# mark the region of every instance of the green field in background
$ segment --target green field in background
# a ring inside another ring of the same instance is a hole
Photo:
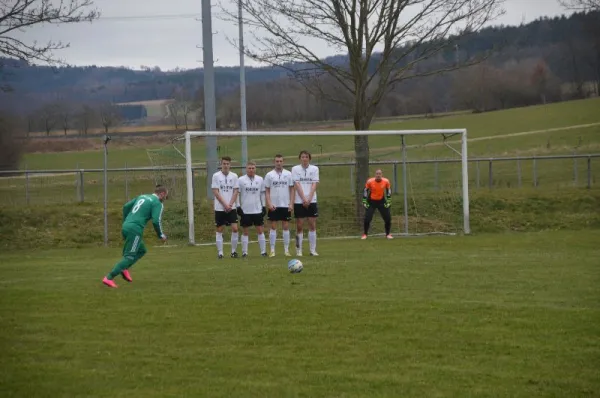
[[[518,136],[508,136],[510,134],[596,123],[600,123],[600,98],[591,99],[476,114],[461,114],[430,119],[419,119],[388,123],[374,123],[372,129],[398,130],[468,128],[470,157],[499,156],[510,154],[537,155],[598,152],[600,148],[600,125],[579,129],[573,129]],[[325,136],[313,137],[252,137],[248,139],[250,158],[269,161],[276,151],[290,158],[289,163],[294,163],[300,149],[305,148],[313,152],[318,158],[323,153],[322,162],[346,160],[353,157],[353,141],[351,137],[339,137]],[[103,151],[74,152],[26,154],[21,168],[40,169],[102,168],[103,164]],[[409,158],[416,159],[454,156],[453,152],[439,145],[443,140],[438,135],[422,137],[406,136],[406,143],[409,147]],[[131,167],[152,165],[144,146],[133,146],[126,149],[112,149],[109,153],[109,167]],[[371,137],[370,142],[373,159],[401,159],[401,142],[399,136]],[[220,155],[230,155],[236,159],[240,157],[240,138],[219,139]],[[205,150],[202,140],[197,139],[193,147],[193,160],[201,163],[205,158]],[[174,151],[168,151],[168,156],[159,159],[159,164],[183,161]],[[485,137],[498,137],[491,140],[478,141]],[[456,136],[448,140],[452,141],[460,138]]]

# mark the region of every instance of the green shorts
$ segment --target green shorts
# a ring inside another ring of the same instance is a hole
[[[138,259],[142,257],[147,251],[147,250],[143,241],[143,231],[139,230],[139,228],[134,228],[123,226],[122,231],[122,236],[124,240],[123,253],[123,257],[134,259]]]

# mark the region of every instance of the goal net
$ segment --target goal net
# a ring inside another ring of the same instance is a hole
[[[286,170],[299,163],[298,155],[301,150],[308,150],[312,156],[311,163],[319,167],[320,179],[317,191],[319,213],[317,231],[319,238],[345,238],[360,237],[363,231],[364,210],[360,206],[364,185],[363,176],[372,177],[377,169],[381,169],[385,178],[389,179],[392,187],[392,234],[398,236],[470,233],[468,187],[467,134],[465,129],[448,130],[348,131],[256,132],[215,132],[191,131],[163,148],[148,151],[155,182],[166,185],[170,191],[163,218],[171,240],[196,244],[214,244],[214,226],[213,199],[210,185],[211,175],[219,169],[219,159],[224,156],[232,157],[232,171],[240,176],[245,175],[241,139],[246,134],[248,151],[247,159],[257,163],[257,174],[263,176],[273,169],[274,155],[283,154]],[[355,135],[367,136],[369,161],[366,168],[357,162],[355,152]],[[385,229],[380,215],[376,211],[370,227],[369,236],[383,235]],[[292,238],[295,230],[292,219]]]

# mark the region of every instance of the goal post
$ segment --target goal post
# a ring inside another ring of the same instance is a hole
[[[402,206],[404,214],[404,234],[409,234],[408,228],[409,218],[408,210],[409,206],[409,183],[410,177],[409,164],[413,163],[407,159],[407,146],[405,142],[405,137],[416,136],[435,136],[442,137],[443,144],[460,157],[454,160],[460,164],[461,173],[455,177],[460,180],[456,188],[460,191],[456,200],[462,201],[462,232],[470,235],[469,200],[469,180],[467,142],[467,129],[430,129],[428,130],[380,130],[358,131],[353,130],[347,131],[188,131],[184,134],[185,150],[185,165],[187,200],[188,235],[190,244],[196,244],[194,192],[194,178],[193,139],[197,137],[233,138],[238,137],[246,137],[251,139],[255,137],[350,137],[359,135],[370,136],[395,136],[399,138],[402,150],[395,159],[401,161],[402,169],[403,202]],[[460,140],[452,141],[460,144],[459,151],[448,144],[446,139],[460,135]],[[277,147],[272,147],[273,155],[279,152]],[[209,198],[211,193],[209,188],[206,193]],[[318,166],[327,166],[326,162]],[[253,157],[251,150],[249,159]],[[423,162],[414,161],[414,163],[425,163]],[[205,178],[210,179],[209,174]],[[240,175],[244,174],[244,169]]]

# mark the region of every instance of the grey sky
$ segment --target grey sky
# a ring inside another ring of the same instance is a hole
[[[201,0],[94,0],[102,15],[102,19],[91,23],[56,26],[49,25],[37,26],[17,35],[25,40],[43,42],[49,39],[70,43],[70,47],[55,54],[73,65],[124,66],[138,69],[142,66],[157,66],[166,71],[177,67],[186,69],[201,67],[202,49],[196,47],[202,45]],[[495,21],[495,24],[515,25],[544,16],[551,17],[565,13],[556,0],[505,0],[506,15]],[[237,25],[220,20],[216,17],[217,7],[213,6],[214,53],[215,66],[235,66],[239,64],[238,50],[228,42],[227,37],[237,39]],[[334,51],[319,43],[316,52],[322,56],[333,55]],[[144,16],[171,15],[185,15],[179,18],[138,18]],[[246,60],[246,65],[253,65],[252,60]]]

